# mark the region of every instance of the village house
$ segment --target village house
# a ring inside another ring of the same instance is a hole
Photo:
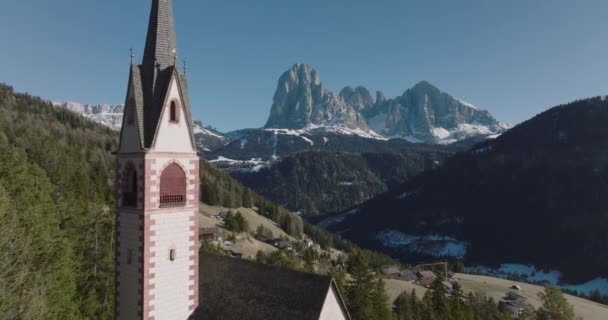
[[[390,265],[392,266],[383,266],[381,270],[383,275],[388,276],[396,277],[400,277],[401,271],[399,267],[394,265]]]
[[[521,294],[512,291],[507,293],[503,299],[506,303],[505,307],[511,314],[515,316],[519,316],[524,309],[529,306],[527,298]]]
[[[400,273],[400,278],[401,278],[406,281],[411,282],[417,280],[418,278],[415,273],[411,270],[407,269],[406,270],[402,270]]]
[[[303,240],[303,243],[306,248],[312,248],[314,246],[314,242],[310,239],[307,238]]]
[[[201,227],[199,230],[199,240],[204,241],[215,241],[222,242],[224,237],[222,229],[218,227]]]
[[[292,242],[278,238],[276,238],[268,241],[268,243],[277,248],[281,250],[290,251],[294,250],[293,249],[293,245]]]
[[[424,270],[417,272],[418,280],[419,284],[425,287],[430,287],[430,285],[434,282],[437,277],[432,271]]]

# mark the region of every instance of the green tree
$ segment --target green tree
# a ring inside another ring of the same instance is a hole
[[[464,320],[468,319],[464,302],[465,298],[464,293],[461,286],[457,281],[452,284],[452,291],[450,296],[450,300],[451,320]]]
[[[450,310],[448,301],[447,296],[447,291],[444,285],[444,279],[442,274],[440,273],[438,277],[434,281],[431,285],[432,290],[431,297],[432,304],[438,318],[441,319],[448,319],[450,314]]]
[[[242,193],[242,206],[246,208],[252,208],[253,204],[252,202],[252,198],[250,190],[247,188],[243,188],[244,190]]]
[[[395,315],[397,320],[414,320],[414,313],[413,306],[411,302],[411,298],[409,294],[405,291],[399,295],[395,302]]]
[[[539,293],[539,296],[542,302],[542,306],[537,311],[537,320],[573,320],[575,316],[572,306],[567,301],[560,289],[550,286],[546,286],[544,292]]]

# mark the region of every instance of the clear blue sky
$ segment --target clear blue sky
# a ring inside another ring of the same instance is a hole
[[[347,85],[363,85],[374,91],[380,89],[389,97],[394,97],[421,80],[427,80],[446,92],[489,110],[501,121],[518,123],[552,106],[580,98],[608,93],[608,1],[602,0],[515,0],[503,1],[469,0],[422,1],[260,0],[174,0],[180,58],[188,58],[191,98],[195,117],[224,131],[247,127],[260,127],[266,122],[279,75],[297,62],[307,63],[320,71],[322,81],[328,89],[336,91]],[[69,100],[88,103],[123,103],[126,92],[130,47],[134,47],[140,61],[144,42],[150,4],[150,0],[2,0],[0,11],[0,81],[13,85],[16,89],[54,100]]]

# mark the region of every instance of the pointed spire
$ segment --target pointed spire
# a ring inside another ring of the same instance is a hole
[[[173,9],[172,0],[153,0],[152,5],[148,29],[143,60],[143,66],[148,72],[151,68],[155,71],[164,69],[170,66],[174,65],[174,52],[176,52],[176,37],[174,23]]]

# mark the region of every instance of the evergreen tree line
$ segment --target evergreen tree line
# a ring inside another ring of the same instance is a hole
[[[465,294],[458,283],[454,283],[450,293],[443,284],[443,280],[440,276],[432,285],[430,290],[419,299],[414,290],[402,293],[394,303],[394,320],[443,320],[507,320],[511,319],[524,320],[575,320],[573,308],[567,301],[563,294],[558,288],[548,286],[539,295],[543,305],[536,311],[530,306],[524,307],[518,315],[514,315],[506,309],[506,304],[502,301],[496,302],[491,298],[479,293],[471,293]]]
[[[418,296],[415,290],[409,292],[405,291],[394,301],[388,301],[384,283],[379,272],[375,272],[366,255],[354,250],[349,256],[345,268],[341,263],[330,270],[330,274],[335,280],[341,292],[351,316],[355,320],[363,319],[376,320],[575,320],[575,315],[572,307],[558,288],[548,286],[538,295],[543,305],[536,311],[530,306],[525,306],[517,317],[508,311],[503,301],[498,302],[479,293],[471,293],[465,294],[462,288],[457,282],[453,283],[449,292],[441,273],[422,297]]]
[[[232,231],[239,233],[248,231],[248,224],[247,220],[243,217],[242,213],[238,210],[236,214],[234,214],[230,211],[231,212],[228,212],[224,218],[224,227],[229,230]]]
[[[117,147],[117,134],[67,110],[60,110],[43,100],[23,94],[16,94],[11,87],[0,85],[0,319],[111,319],[113,314],[114,280],[113,228],[114,218],[114,197],[111,187],[114,163],[110,152]]]

